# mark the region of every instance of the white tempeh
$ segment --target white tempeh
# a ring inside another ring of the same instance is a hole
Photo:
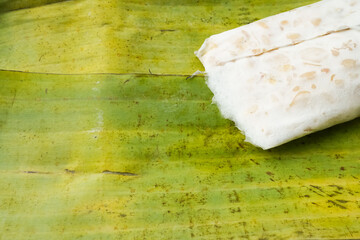
[[[220,65],[230,61],[249,56],[260,54],[267,51],[314,38],[336,31],[351,28],[359,24],[360,14],[360,0],[325,0],[314,4],[299,8],[266,18],[241,27],[224,32],[220,34],[214,35],[207,39],[196,54],[202,62],[206,68],[211,66]]]
[[[325,0],[318,3],[273,16],[239,28],[213,36],[206,40],[197,55],[204,65],[208,76],[207,83],[214,94],[214,100],[224,117],[233,120],[239,129],[245,133],[247,141],[264,149],[271,148],[308,134],[360,116],[360,0]],[[295,39],[289,38],[292,34],[298,34]],[[246,40],[242,40],[244,34],[249,36]],[[241,44],[235,44],[240,40]],[[267,36],[266,42],[263,37]]]

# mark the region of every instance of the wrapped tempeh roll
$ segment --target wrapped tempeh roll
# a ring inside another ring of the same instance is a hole
[[[318,3],[273,16],[233,30],[213,36],[206,40],[197,55],[204,65],[207,75],[207,83],[214,95],[213,101],[217,104],[224,117],[233,120],[238,128],[245,134],[247,141],[264,149],[275,147],[292,140],[308,134],[360,116],[360,0],[325,0]],[[248,34],[247,40],[243,40],[243,34]],[[242,43],[235,44],[233,39],[237,39]],[[297,38],[288,37],[293,34],[297,34]],[[285,20],[288,27],[283,27]]]

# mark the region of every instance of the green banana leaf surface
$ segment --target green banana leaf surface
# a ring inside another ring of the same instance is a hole
[[[0,239],[234,239],[360,239],[360,119],[354,120],[302,138],[268,151],[261,150],[244,141],[244,137],[231,121],[224,119],[212,101],[212,94],[207,87],[203,76],[188,78],[192,73],[204,69],[193,53],[207,37],[265,17],[315,2],[308,0],[289,1],[281,0],[179,0],[175,1],[155,0],[74,0],[70,1],[48,0],[0,0]]]

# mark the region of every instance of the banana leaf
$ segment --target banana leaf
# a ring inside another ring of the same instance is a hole
[[[119,1],[82,0],[72,1],[16,1],[0,0],[0,137],[0,239],[324,239],[360,239],[360,119],[354,120],[305,137],[271,150],[264,151],[244,142],[244,137],[231,121],[222,118],[216,106],[212,104],[212,94],[206,86],[204,77],[188,78],[193,72],[203,68],[193,54],[200,46],[206,37],[261,18],[314,2],[304,0],[291,2],[282,0],[200,1],[181,0],[177,1],[152,0],[145,3],[139,0]]]

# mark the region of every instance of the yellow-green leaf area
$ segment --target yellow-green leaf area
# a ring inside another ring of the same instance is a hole
[[[252,21],[313,2],[304,0],[293,2],[279,0],[203,1],[114,1],[81,0],[75,1],[12,1],[0,0],[0,80],[0,239],[232,239],[360,239],[360,119],[354,120],[305,137],[268,151],[261,150],[244,141],[244,137],[232,122],[223,118],[212,101],[212,95],[202,76],[188,78],[195,70],[203,68],[193,54],[207,37]]]

